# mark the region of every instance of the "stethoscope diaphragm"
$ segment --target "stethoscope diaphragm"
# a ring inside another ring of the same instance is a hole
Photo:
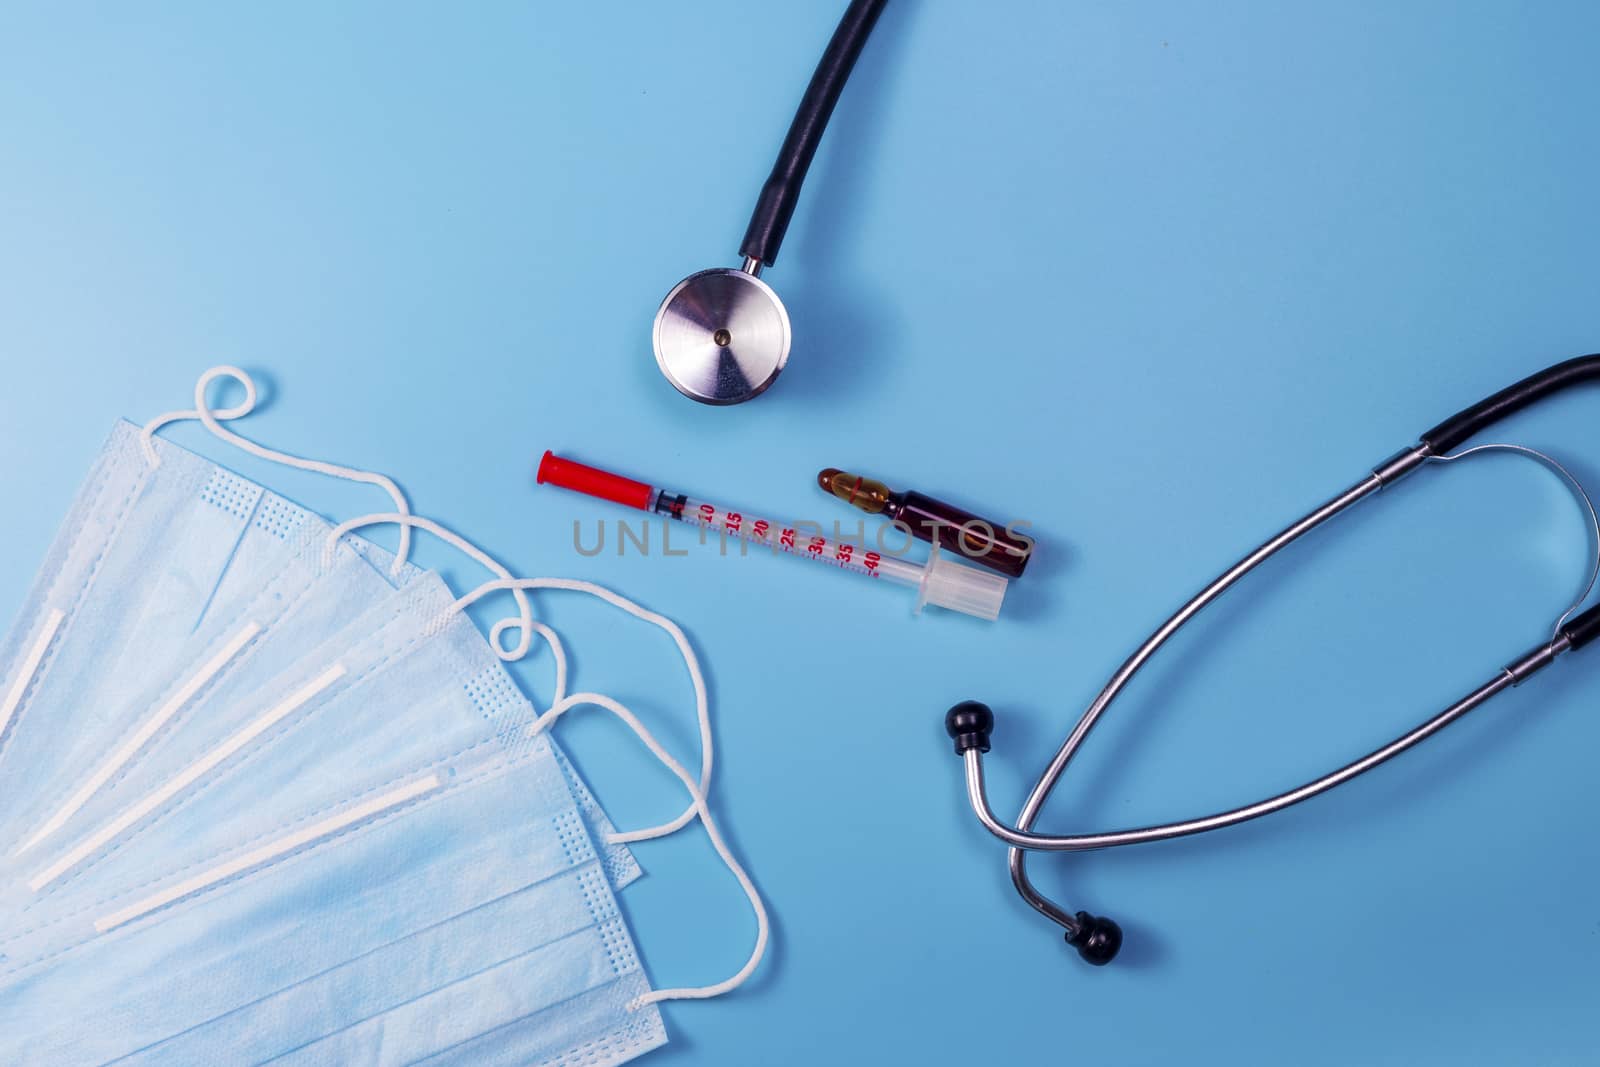
[[[713,268],[690,275],[668,292],[654,320],[653,341],[656,359],[661,372],[680,393],[698,402],[715,405],[732,405],[762,394],[776,379],[788,360],[791,338],[788,314],[773,289],[757,277],[756,269]]]

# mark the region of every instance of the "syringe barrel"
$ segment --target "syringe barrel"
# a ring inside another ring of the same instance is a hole
[[[923,578],[923,567],[853,542],[824,536],[814,524],[776,522],[754,514],[726,508],[668,489],[659,489],[652,510],[667,517],[678,519],[724,538],[736,539],[781,554],[792,555],[870,578],[887,580],[898,584],[918,586]]]

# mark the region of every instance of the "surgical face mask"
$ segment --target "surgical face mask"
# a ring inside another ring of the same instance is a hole
[[[0,871],[44,868],[41,859],[66,841],[105,825],[160,786],[164,776],[190,765],[249,723],[237,713],[252,708],[248,696],[271,685],[307,656],[332,654],[326,645],[378,616],[398,614],[406,599],[392,587],[411,581],[418,571],[359,538],[348,536],[329,547],[327,522],[230,474],[234,498],[257,500],[254,523],[260,533],[281,539],[287,547],[270,580],[237,611],[203,625],[168,657],[176,666],[135,700],[111,694],[102,700],[122,699],[129,710],[119,733],[57,731],[41,738],[55,748],[54,765],[43,756],[12,792],[21,792],[18,802],[0,813],[0,844],[4,848]],[[211,470],[208,482],[221,478],[214,466],[174,446],[158,442],[159,470]],[[609,868],[620,887],[641,873],[624,846],[607,847]],[[613,830],[587,789],[572,772],[573,794],[602,834]],[[105,589],[101,595],[133,597],[136,593]],[[112,437],[116,442],[129,436],[125,427]],[[124,455],[126,443],[111,451],[114,458]],[[375,606],[365,615],[358,610],[363,603]],[[242,590],[229,603],[247,600]],[[135,466],[147,458],[135,452]],[[252,556],[270,555],[260,548]]]
[[[56,765],[36,765],[28,776],[21,800],[0,818],[0,851],[7,859],[25,857],[58,837],[76,820],[90,820],[112,786],[124,782],[155,749],[172,741],[185,742],[213,725],[202,706],[234,700],[277,674],[341,629],[353,609],[392,598],[394,590],[363,557],[344,545],[324,567],[322,543],[328,525],[312,516],[297,518],[299,548],[284,559],[275,574],[234,618],[201,627],[171,656],[171,670],[157,670],[141,691],[103,697],[124,702],[117,730],[63,738],[71,747],[58,753]]]
[[[557,832],[577,874],[537,882],[367,951],[347,940],[344,922],[333,944],[304,949],[284,948],[254,930],[245,939],[261,953],[244,955],[226,945],[214,974],[147,959],[138,964],[143,974],[172,973],[175,985],[150,988],[115,1013],[99,1013],[100,1032],[126,1044],[146,1040],[134,1062],[207,1063],[223,1058],[261,1060],[280,1051],[289,1063],[412,1062],[427,1056],[455,1064],[556,1062],[581,1034],[587,1064],[621,1063],[666,1040],[652,1004],[656,999],[715,995],[742,982],[762,953],[760,942],[741,974],[715,987],[652,993],[599,871],[577,822],[570,818]],[[71,973],[34,986],[0,1023],[49,1000],[54,990],[73,987],[86,1003],[108,1003],[127,978],[114,967],[105,972],[92,941],[66,960]],[[536,725],[543,729],[574,707],[593,702],[619,713],[694,796],[694,809],[756,906],[763,941],[766,928],[758,897],[720,839],[694,781],[620,705],[596,694],[572,694]],[[169,883],[141,900],[102,905],[97,926],[150,918],[176,891]],[[273,981],[281,987],[155,1041],[150,1035],[178,1019],[194,1019],[226,1002],[253,994]],[[18,1051],[83,1058],[86,1038],[66,1028],[52,1038],[67,1045],[27,1045]],[[309,945],[305,919],[284,935],[292,946]],[[388,886],[373,895],[423,899],[428,893]],[[274,962],[280,952],[311,975],[287,982],[291,969]],[[410,911],[384,928],[390,935],[424,918]],[[199,893],[212,878],[204,874],[187,876],[187,891]],[[284,910],[292,910],[300,894],[283,884]],[[231,984],[243,974],[264,976],[247,990]],[[229,921],[214,914],[198,925],[213,931]],[[256,845],[247,851],[267,858],[283,847]],[[370,897],[354,907],[370,916],[376,907]],[[468,902],[458,895],[439,910],[448,911]],[[349,954],[347,963],[324,967],[324,960]],[[304,833],[297,830],[278,839],[292,842]],[[484,835],[461,830],[451,840]],[[381,882],[381,875],[368,874],[363,883]],[[516,806],[491,800],[497,811]],[[97,1046],[96,1058],[115,1050]],[[54,1011],[72,1010],[58,999]],[[157,925],[150,936],[168,937]],[[335,816],[330,833],[345,822]]]
[[[263,841],[250,841],[89,910],[80,918],[95,936],[54,960],[21,961],[0,990],[0,1058],[7,1062],[99,1062],[131,1054],[159,1063],[258,1062],[329,1036],[335,1029],[393,1006],[385,994],[395,975],[425,970],[442,987],[501,966],[498,944],[535,945],[545,951],[529,985],[514,990],[523,1010],[544,1009],[544,1034],[564,1054],[627,1034],[629,1057],[666,1039],[654,1006],[628,1006],[645,989],[631,942],[547,739],[523,736],[523,741],[487,755],[470,756]],[[347,1062],[379,1062],[373,1051],[394,1044],[391,1036]],[[611,1019],[596,1018],[591,1005],[599,999],[614,1003]],[[475,1017],[467,1004],[450,1025],[470,1028]],[[413,1038],[406,1044],[408,1062],[426,1050]],[[42,1033],[32,1023],[42,1017],[54,1024]],[[306,995],[337,989],[338,999]]]
[[[61,932],[49,920],[79,900],[146,881],[160,864],[217,851],[241,837],[268,836],[299,812],[329,808],[356,797],[385,791],[396,782],[472,752],[494,747],[508,731],[523,729],[532,712],[469,619],[449,610],[455,598],[431,573],[351,622],[344,633],[310,653],[238,706],[216,709],[230,717],[225,738],[193,755],[178,747],[158,750],[115,795],[122,803],[115,815],[24,868],[24,880],[1,897],[16,917],[9,924],[25,944]]]
[[[487,1062],[498,1056],[532,1059],[549,1033],[584,1034],[583,1048],[601,1062],[620,1062],[662,1038],[652,1005],[660,1000],[715,996],[734,988],[754,971],[764,951],[767,925],[759,895],[718,834],[704,796],[711,760],[703,681],[683,635],[673,624],[599,588],[575,581],[503,579],[454,603],[455,612],[490,590],[513,590],[521,612],[522,645],[501,658],[518,656],[535,630],[545,635],[557,660],[557,700],[533,726],[541,733],[572,708],[592,704],[616,714],[677,777],[694,801],[683,815],[662,826],[615,836],[617,842],[657,837],[698,819],[744,890],[757,916],[757,945],[743,968],[727,981],[703,988],[643,992],[626,1001],[609,979],[590,987],[581,976],[606,974],[598,953],[615,951],[610,935],[586,942],[577,934],[608,928],[603,908],[592,922],[549,941],[550,929],[532,928],[519,945],[500,937],[491,951],[479,923],[498,901],[529,900],[510,890],[477,905],[456,897],[437,898],[436,921],[426,922],[407,906],[431,895],[401,875],[448,841],[489,837],[483,818],[436,837],[423,830],[424,851],[404,848],[419,842],[408,835],[361,859],[349,852],[332,870],[351,872],[369,862],[351,882],[332,876],[311,893],[296,892],[297,858],[332,854],[337,842],[361,842],[367,824],[380,827],[446,791],[441,762],[420,775],[305,814],[287,823],[275,816],[272,835],[233,845],[209,858],[190,858],[183,868],[158,870],[133,889],[121,888],[108,897],[80,897],[31,938],[12,939],[0,996],[1,1031],[14,1035],[14,1047],[28,1057],[38,1052],[39,1014],[71,1013],[74,991],[87,991],[78,1015],[106,1016],[111,1034],[126,1033],[107,1010],[122,1002],[141,977],[163,973],[189,975],[152,1002],[169,1008],[183,1029],[160,1040],[194,1032],[200,1019],[258,1034],[276,1029],[264,1007],[288,1005],[297,997],[333,1004],[357,986],[373,999],[302,1028],[297,1055],[409,1062],[423,1055]],[[565,692],[565,658],[553,633],[529,619],[523,589],[572,589],[595,594],[669,631],[677,642],[694,681],[704,749],[702,777],[698,783],[623,706],[599,694]],[[221,1003],[238,993],[201,1003],[214,984],[178,962],[164,969],[159,960],[194,960],[187,951],[181,921],[191,907],[216,906],[269,881],[278,891],[250,920],[235,923],[216,913],[187,929],[216,936],[218,974],[261,974],[278,988],[230,1008]],[[385,944],[361,953],[344,936],[361,924],[335,917],[334,899],[360,886],[363,897],[339,916],[408,916],[384,928]],[[286,932],[285,968],[251,967],[243,954],[250,945],[271,942],[274,922]],[[477,960],[481,967],[461,977],[429,967],[433,944],[461,945],[461,965]],[[119,970],[128,942],[119,950],[101,948],[122,931],[148,938],[140,966]],[[376,518],[401,524],[401,556],[413,525],[454,537],[412,516],[394,491],[402,512]],[[498,865],[476,855],[444,884],[494,874]],[[203,393],[212,373],[198,385],[195,414],[216,434],[218,413],[206,411]],[[496,981],[516,976],[530,996],[497,996]],[[471,1010],[457,1010],[458,1027],[440,1014],[467,988]],[[387,945],[387,964],[360,978],[364,960]],[[294,970],[302,956],[315,956],[321,969],[308,975]],[[97,870],[103,888],[120,884],[109,862]],[[613,963],[618,978],[645,988],[643,977]],[[567,992],[567,999],[544,1008],[543,990]],[[227,1049],[195,1054],[204,1063],[227,1057]],[[477,549],[455,538],[452,542],[489,564]],[[336,536],[368,522],[355,519],[334,532]],[[125,855],[156,839],[124,843]],[[514,730],[496,735],[499,742],[525,735]],[[152,824],[156,833],[175,824],[169,818]],[[568,788],[559,762],[552,758],[562,789]],[[319,1037],[310,1032],[329,1024],[338,1026]],[[271,453],[281,462],[305,462]],[[488,822],[504,814],[497,805]],[[561,908],[533,908],[558,915]]]
[[[600,695],[579,693],[563,699],[539,722],[542,730],[573,708],[592,703],[619,715],[690,791],[713,844],[747,892],[757,914],[758,945],[740,974],[713,987],[649,993],[636,956],[614,937],[606,920],[555,938],[544,900],[534,893],[516,894],[408,939],[405,943],[330,971],[152,1047],[131,1062],[202,1062],[206,1048],[231,1048],[251,1034],[279,1033],[276,1046],[290,1048],[272,1064],[405,1063],[518,1065],[562,1062],[564,1036],[574,1031],[601,1034],[587,1045],[585,1063],[620,1063],[664,1041],[652,1016],[639,1012],[655,1000],[716,996],[739,985],[760,959],[765,939],[765,914],[752,885],[728,853],[688,772],[666,755],[626,708]],[[528,585],[592,593],[682,638],[672,623],[589,583],[532,579]],[[549,1007],[525,997],[522,991],[555,985],[568,991],[567,999]],[[489,962],[464,946],[493,942],[500,948]],[[270,1046],[248,1046],[253,1059]],[[693,673],[693,654],[679,644]]]
[[[219,628],[233,625],[241,643],[249,640],[248,626],[271,626],[275,615],[249,621],[239,618],[241,602],[271,581],[286,560],[305,513],[215,465],[179,450],[162,447],[152,464],[133,426],[121,423],[111,435],[56,538],[0,657],[0,811],[8,816],[30,809],[39,792],[39,776],[70,764],[84,747],[125,727],[128,701],[149,677],[164,673],[196,629],[213,621]]]
[[[322,967],[322,958],[285,953],[313,971],[297,982],[269,958],[243,957],[230,942],[214,975],[141,960],[141,971],[181,974],[178,988],[160,988],[130,1007],[130,1021],[100,1013],[103,1031],[127,1041],[153,1039],[148,1028],[125,1036],[124,1025],[161,1028],[161,1008],[187,1020],[243,997],[239,1005],[142,1048],[152,1063],[215,1062],[221,1051],[253,1059],[282,1051],[288,1062],[403,1062],[434,1055],[446,1062],[527,1062],[564,1053],[563,1039],[582,1033],[594,1063],[622,1062],[665,1040],[649,998],[667,995],[714,995],[720,988],[651,994],[621,921],[603,901],[610,890],[596,867],[564,884],[548,879],[471,909],[457,896],[444,909],[465,908],[452,918],[365,952],[337,939],[326,948],[332,958],[351,954],[343,965]],[[14,1008],[21,1013],[65,983],[84,990],[92,1003],[109,1001],[84,981],[122,985],[123,973],[100,963],[93,937],[62,954],[69,972]],[[72,920],[82,931],[150,913],[174,894],[170,879],[140,900],[83,909]],[[267,995],[229,985],[230,975],[257,974],[284,984]],[[619,708],[603,698],[574,693],[542,720],[545,727],[570,709],[589,702]],[[560,835],[575,862],[587,863],[587,837],[574,837],[575,818]],[[188,885],[194,890],[211,880],[204,871],[230,869],[226,863],[188,863]],[[304,941],[314,917],[298,916],[285,935],[293,945]],[[696,813],[705,818],[704,800],[687,771],[668,759],[675,772],[696,797]],[[386,886],[377,895],[427,896],[417,889]],[[246,852],[269,857],[284,846],[255,844]],[[274,840],[292,842],[305,832],[296,826]],[[376,803],[405,794],[404,786],[381,793]],[[279,887],[287,902],[302,899],[291,888]],[[245,939],[253,946],[265,940],[253,929]],[[87,1039],[67,1032],[58,1038],[75,1043]],[[378,907],[370,898],[360,906],[368,914]],[[31,1046],[34,1055],[58,1050]],[[169,936],[153,925],[151,937]],[[484,836],[462,830],[461,839]],[[226,921],[212,917],[208,929]],[[100,976],[83,980],[85,969]]]
[[[333,884],[370,889],[336,916],[317,914],[330,907],[327,882],[303,891],[303,874],[273,875],[273,902],[265,913],[283,924],[278,936],[226,909],[183,918],[188,928],[216,936],[215,947],[171,944],[172,932],[156,924],[142,928],[162,946],[141,955],[133,976],[123,968],[128,945],[93,941],[58,961],[55,974],[6,976],[24,991],[0,997],[0,1028],[48,1009],[52,1020],[94,1010],[93,1033],[70,1025],[12,1048],[37,1059],[100,1060],[137,1046],[132,1062],[170,1063],[257,1062],[281,1050],[289,1063],[411,1062],[425,1055],[462,1063],[543,1063],[583,1046],[587,1064],[621,1063],[665,1041],[644,975],[581,823],[570,809],[551,823],[568,869],[501,895],[507,881],[549,866],[537,831],[507,838],[512,854],[438,852],[432,843],[422,857],[447,868],[430,877],[413,871],[419,856],[394,849],[421,832],[416,822],[338,865],[362,874]],[[150,921],[170,902],[175,913],[207,892],[229,892],[209,885],[240,870],[240,851],[268,864],[308,833],[300,827],[273,842],[243,846],[227,859],[190,866],[182,884],[159,879],[142,899],[105,902],[94,910],[96,928]],[[487,839],[528,814],[526,798],[563,790],[536,787],[561,773],[534,762],[550,749],[543,737],[529,741],[530,765],[505,791],[474,787],[478,813],[425,836],[444,850]],[[421,781],[365,802],[369,811],[400,803]],[[338,834],[360,811],[323,816],[323,834]],[[449,769],[450,781],[484,777],[465,764]],[[234,999],[242,1005],[195,1025],[192,1021]],[[371,923],[381,915],[375,936],[395,938],[367,949]],[[405,885],[384,884],[385,871],[406,873]],[[429,918],[459,908],[454,919],[429,925]],[[159,1042],[153,1035],[170,1026],[179,1028]],[[296,971],[313,971],[308,979],[289,981]],[[414,925],[418,931],[400,940],[395,934]],[[348,954],[345,964],[323,965]]]

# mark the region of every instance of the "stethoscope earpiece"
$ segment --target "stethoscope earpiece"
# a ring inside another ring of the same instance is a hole
[[[1093,966],[1103,966],[1114,959],[1122,946],[1123,936],[1120,926],[1110,919],[1092,915],[1085,911],[1078,911],[1075,917],[1078,929],[1065,935],[1066,943],[1076,948],[1081,958]]]
[[[961,755],[973,749],[986,753],[990,750],[990,739],[994,726],[994,717],[991,709],[981,702],[968,700],[954,705],[946,714],[945,727],[948,734],[953,740],[956,754]]]

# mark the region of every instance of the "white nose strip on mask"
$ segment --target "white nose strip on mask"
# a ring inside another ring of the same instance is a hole
[[[65,612],[57,607],[48,610],[31,645],[14,671],[14,677],[0,702],[0,737],[4,737],[24,694],[33,681],[41,663],[65,617]]]

